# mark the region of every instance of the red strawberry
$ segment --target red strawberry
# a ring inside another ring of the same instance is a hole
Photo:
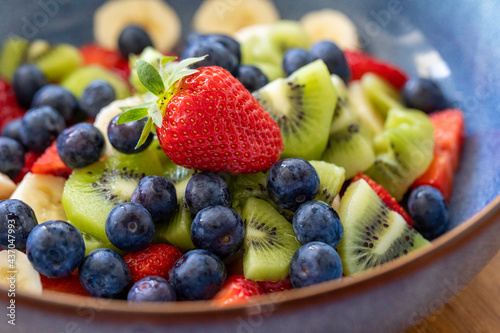
[[[258,283],[254,281],[247,279],[242,275],[234,275],[228,277],[221,290],[213,297],[213,301],[219,306],[228,306],[240,303],[244,303],[248,301],[252,296],[264,294],[264,291]]]
[[[183,254],[181,250],[173,246],[165,244],[151,244],[144,250],[134,253],[127,254],[124,258],[130,269],[133,282],[134,283],[147,276],[159,276],[168,280],[170,270],[174,264]]]
[[[82,286],[79,279],[77,275],[72,274],[66,277],[60,278],[49,278],[45,276],[40,274],[42,285],[44,290],[48,290],[61,292],[68,293],[76,295],[89,296],[88,294]]]
[[[128,59],[123,58],[119,52],[105,49],[95,44],[88,44],[81,47],[80,51],[82,55],[84,64],[85,65],[97,64],[101,66],[111,70],[127,81],[130,74],[130,70],[129,66]]]
[[[162,126],[156,129],[160,143],[167,156],[178,165],[193,169],[238,174],[259,172],[269,169],[279,158],[284,148],[279,127],[245,87],[227,71],[219,67],[201,67],[196,73],[182,79],[176,86],[172,97],[166,106],[162,103],[161,107],[165,109]]]
[[[21,171],[13,180],[15,183],[20,183],[23,179],[24,177],[31,169],[36,160],[42,155],[38,152],[32,151],[28,151],[25,155],[25,162],[23,167]]]
[[[394,65],[360,52],[345,50],[344,53],[347,61],[352,73],[352,80],[359,80],[367,72],[375,73],[389,82],[397,89],[400,90],[408,80],[407,74],[401,69]]]
[[[293,287],[289,278],[283,279],[285,280],[275,282],[267,281],[260,281],[258,282],[266,294],[268,294],[277,292],[281,292],[287,290],[293,289]]]
[[[16,100],[14,92],[12,88],[6,80],[0,78],[0,133],[4,126],[13,120],[14,120],[23,116],[25,112],[18,104]]]
[[[36,161],[31,168],[31,172],[34,174],[46,174],[68,178],[71,174],[72,170],[65,165],[60,158],[57,151],[57,141],[54,141],[51,145]]]
[[[365,174],[360,173],[352,179],[351,183],[355,182],[363,178],[377,194],[386,205],[392,210],[396,212],[402,216],[410,226],[413,226],[413,222],[406,212],[399,204],[394,197],[393,197],[379,184],[374,181]]]

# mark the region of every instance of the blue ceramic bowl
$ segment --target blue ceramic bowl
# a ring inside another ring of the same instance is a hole
[[[500,248],[500,102],[500,27],[497,16],[500,11],[500,2],[493,0],[432,1],[428,0],[352,0],[274,1],[284,18],[299,19],[305,12],[329,7],[341,10],[356,22],[366,50],[399,65],[412,74],[429,76],[438,80],[449,98],[466,113],[467,138],[451,204],[452,230],[435,241],[432,247],[385,265],[378,270],[367,272],[354,279],[345,279],[290,292],[259,298],[252,304],[220,310],[205,302],[133,306],[121,301],[108,301],[65,295],[48,295],[33,297],[17,293],[16,298],[16,332],[32,331],[49,332],[162,332],[167,330],[189,332],[304,332],[308,331],[371,332],[398,332],[412,326],[448,301],[477,274]],[[19,0],[0,3],[0,40],[12,34],[23,35],[49,2],[55,9],[47,20],[39,22],[30,38],[39,38],[72,43],[78,45],[92,40],[92,13],[104,0],[43,0],[39,1]],[[188,31],[192,15],[202,1],[169,0],[183,20],[184,31]],[[8,303],[7,290],[0,290],[0,305],[4,310]],[[2,332],[14,329],[3,318],[1,322]],[[236,5],[239,0],[216,0]]]

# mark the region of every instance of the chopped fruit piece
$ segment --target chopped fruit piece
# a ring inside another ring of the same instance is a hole
[[[0,79],[0,132],[2,131],[4,126],[14,120],[22,117],[25,112],[17,103],[14,91],[7,81]]]
[[[262,287],[263,291],[267,294],[293,289],[293,287],[289,278],[287,277],[286,279],[279,281],[275,282],[269,281],[260,281],[258,282],[261,287]]]
[[[81,47],[80,51],[83,57],[83,63],[85,66],[90,65],[100,65],[103,67],[111,70],[117,74],[125,80],[127,80],[130,74],[130,70],[129,66],[128,59],[122,57],[119,52],[106,49],[94,44],[88,44]]]
[[[26,174],[29,173],[32,167],[37,160],[40,156],[41,154],[38,152],[32,151],[28,151],[25,155],[25,163],[21,172],[12,180],[16,183],[20,183],[23,179]]]
[[[34,174],[47,174],[62,177],[68,178],[72,173],[72,169],[68,168],[62,161],[59,156],[57,150],[57,141],[54,141],[48,149],[36,160],[31,168],[31,172]]]
[[[404,86],[408,79],[408,77],[404,71],[396,66],[366,54],[359,52],[346,50],[344,52],[348,63],[352,73],[352,80],[358,80],[366,73],[370,72],[378,75],[386,80],[399,90]]]
[[[260,295],[264,294],[264,291],[260,285],[260,284],[254,281],[247,279],[242,275],[236,275],[232,276],[229,276],[226,281],[221,290],[215,295],[213,299],[217,305],[222,306],[228,306],[240,303],[244,303],[248,301],[248,299],[256,295]]]
[[[388,207],[402,216],[410,226],[413,226],[413,222],[406,212],[399,204],[394,197],[393,197],[380,185],[367,176],[361,173],[356,176],[356,177],[352,179],[351,184],[357,181],[360,179],[364,179]]]
[[[414,182],[411,188],[416,188],[423,185],[429,185],[438,189],[442,194],[446,201],[449,201],[452,193],[454,176],[453,163],[453,158],[451,153],[447,151],[436,151],[432,162],[427,171]]]
[[[174,264],[183,254],[181,250],[173,246],[165,244],[153,244],[144,250],[134,253],[127,254],[124,259],[130,269],[132,277],[132,282],[134,283],[148,276],[159,276],[168,280],[170,270]]]

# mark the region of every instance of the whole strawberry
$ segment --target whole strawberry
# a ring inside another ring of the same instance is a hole
[[[127,111],[120,118],[119,122],[134,120],[150,115],[156,127],[156,132],[163,150],[168,157],[176,164],[187,168],[217,172],[227,172],[235,174],[260,172],[269,169],[279,158],[284,148],[283,142],[278,126],[244,86],[227,71],[219,67],[203,67],[193,71],[186,67],[204,58],[185,59],[174,67],[164,83],[160,75],[152,65],[139,59],[136,67],[142,84],[150,91],[160,98],[154,103],[149,103]],[[161,62],[166,62],[172,58],[167,57]],[[147,124],[145,130],[150,131]]]
[[[144,250],[138,252],[125,255],[124,259],[130,269],[133,283],[138,281],[147,276],[160,276],[167,280],[168,280],[170,270],[174,264],[183,254],[181,250],[173,246],[165,244],[151,244]]]

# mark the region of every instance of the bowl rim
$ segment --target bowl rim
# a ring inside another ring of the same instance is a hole
[[[372,289],[382,284],[386,284],[409,275],[425,266],[429,266],[458,247],[462,246],[477,235],[500,220],[500,194],[481,210],[465,221],[432,242],[432,246],[420,249],[398,259],[382,265],[377,268],[360,273],[355,276],[327,282],[306,288],[296,289],[285,292],[253,297],[248,303],[226,307],[219,307],[210,301],[163,303],[129,303],[123,300],[107,300],[56,292],[46,292],[41,295],[36,295],[22,292],[16,293],[16,300],[21,305],[41,309],[50,309],[51,313],[56,313],[81,318],[86,309],[94,309],[93,314],[105,321],[112,321],[119,318],[121,322],[133,321],[138,316],[149,320],[163,322],[167,320],[171,322],[191,322],[194,314],[198,320],[209,320],[229,318],[259,314],[271,311],[273,313],[310,306],[335,301],[361,293],[366,290]],[[7,300],[7,289],[0,285],[0,299]]]

